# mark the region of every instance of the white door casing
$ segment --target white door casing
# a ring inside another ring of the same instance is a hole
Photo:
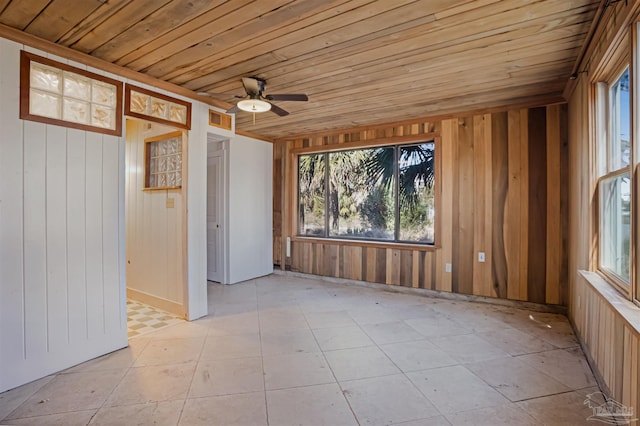
[[[211,281],[222,282],[222,231],[221,227],[222,217],[223,183],[223,151],[216,151],[208,158],[207,171],[207,280]]]

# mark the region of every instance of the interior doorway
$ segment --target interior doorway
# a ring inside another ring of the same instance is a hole
[[[187,133],[171,126],[128,118],[126,122],[125,179],[125,225],[127,305],[129,336],[135,335],[134,330],[150,330],[174,323],[178,319],[187,318],[186,241],[186,188],[182,183],[182,174],[186,172],[186,157]]]
[[[208,134],[207,143],[207,280],[215,282],[224,283],[225,257],[224,243],[225,203],[225,151],[227,140],[214,134]]]

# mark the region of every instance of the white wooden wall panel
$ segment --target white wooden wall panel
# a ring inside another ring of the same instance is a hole
[[[145,166],[144,157],[144,139],[177,130],[154,123],[149,130],[147,124],[136,120],[127,120],[126,148],[128,155],[126,159],[127,176],[126,181],[126,264],[127,288],[183,306],[184,312],[184,291],[182,271],[182,259],[183,237],[182,226],[183,190],[143,191]],[[166,197],[174,198],[174,208],[166,208]]]
[[[19,120],[19,51],[23,48],[44,56],[52,56],[0,38],[0,40],[0,177],[0,392],[127,345],[123,266],[124,256],[124,138]]]

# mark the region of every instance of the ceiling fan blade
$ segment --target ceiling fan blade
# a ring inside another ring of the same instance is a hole
[[[242,79],[242,83],[244,87],[247,94],[250,95],[256,95],[260,93],[260,83],[257,79],[249,77],[243,77]]]
[[[265,98],[269,100],[282,101],[308,101],[308,96],[304,94],[269,94],[271,95],[266,95]]]
[[[225,112],[230,114],[232,113],[236,113],[239,109],[237,105],[234,106]]]
[[[289,112],[283,109],[272,103],[271,104],[271,111],[280,116],[284,116],[289,115]]]

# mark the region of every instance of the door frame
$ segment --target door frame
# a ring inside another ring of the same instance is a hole
[[[207,147],[206,172],[208,175],[208,162],[210,157],[216,156],[220,156],[221,160],[221,181],[217,184],[220,189],[219,206],[218,208],[220,216],[218,222],[220,226],[220,245],[218,246],[220,259],[219,263],[220,271],[219,275],[221,284],[229,284],[228,270],[228,239],[229,232],[228,227],[228,202],[229,198],[228,189],[229,137],[207,132]],[[205,215],[205,231],[208,226],[208,211]],[[205,195],[208,196],[208,186]],[[209,274],[207,269],[204,274]],[[208,263],[205,268],[208,269]]]

